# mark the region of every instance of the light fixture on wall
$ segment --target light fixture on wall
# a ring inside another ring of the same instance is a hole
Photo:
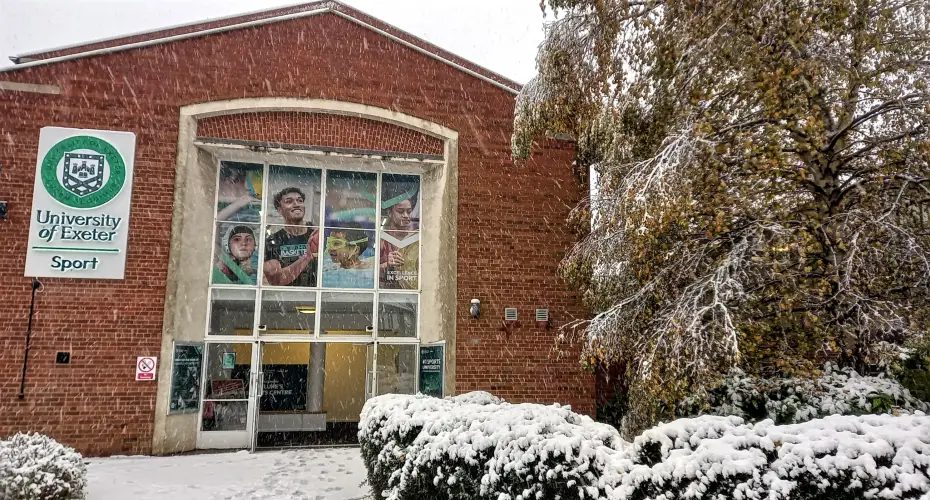
[[[297,305],[296,308],[297,312],[303,314],[315,314],[316,312],[316,306],[303,306]]]
[[[476,298],[471,299],[470,313],[473,318],[480,318],[480,300]]]

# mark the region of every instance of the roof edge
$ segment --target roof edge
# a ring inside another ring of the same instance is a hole
[[[166,26],[132,32],[75,43],[26,52],[10,56],[10,59],[16,58],[29,62],[36,60],[33,56],[37,56],[74,49],[99,43],[114,42],[123,39],[147,35],[154,35],[161,32],[193,27],[200,25],[259,15],[268,12],[291,9],[302,6],[307,6],[309,10],[315,10],[309,7],[315,4],[325,5],[332,2],[324,0],[323,1],[309,2],[304,1],[273,8],[248,11],[241,13]],[[270,19],[277,16],[270,16],[263,19]],[[232,26],[238,23],[228,25]]]
[[[0,69],[0,74],[28,68],[53,64],[72,60],[158,45],[220,33],[318,15],[331,13],[439,61],[504,90],[516,94],[522,89],[523,85],[508,78],[388,23],[335,0],[295,4],[294,5],[213,19],[93,41],[62,47],[12,56],[9,58],[17,65]],[[212,28],[95,49],[42,59],[35,59],[30,56],[52,53],[110,41],[116,41],[142,35],[156,35],[161,32],[249,16],[279,10],[290,9],[306,5],[309,10],[289,14],[279,15]],[[367,21],[373,21],[384,26],[379,27]],[[401,36],[390,33],[384,27],[396,32]]]

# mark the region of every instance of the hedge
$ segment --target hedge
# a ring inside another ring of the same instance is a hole
[[[906,499],[930,498],[930,418],[920,413],[905,415],[834,416],[791,425],[776,425],[769,419],[751,425],[736,417],[707,416],[678,420],[649,429],[631,443],[623,441],[615,429],[558,405],[510,404],[485,393],[472,393],[455,398],[439,399],[422,396],[385,395],[369,400],[364,407],[359,433],[361,450],[374,496],[390,500],[457,499],[531,500],[548,499],[672,500],[677,499],[778,499],[817,500],[863,498]]]

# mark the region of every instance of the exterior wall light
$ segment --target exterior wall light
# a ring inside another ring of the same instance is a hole
[[[471,316],[476,319],[480,317],[480,300],[475,298],[471,300],[470,312]]]

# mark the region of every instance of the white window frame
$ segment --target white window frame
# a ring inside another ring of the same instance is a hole
[[[256,285],[216,285],[212,283],[212,271],[208,288],[208,308],[204,331],[204,339],[211,341],[237,341],[260,340],[274,342],[369,342],[389,344],[419,344],[421,335],[422,269],[422,245],[418,245],[418,288],[414,290],[380,289],[380,253],[382,217],[381,203],[383,174],[395,174],[415,176],[419,178],[419,191],[420,221],[424,219],[423,175],[419,173],[371,168],[364,165],[340,165],[336,168],[325,168],[303,166],[286,161],[243,159],[218,154],[215,158],[215,194],[212,207],[214,211],[209,268],[215,266],[217,229],[221,222],[216,217],[221,167],[224,162],[248,163],[262,166],[263,184],[268,182],[270,165],[277,165],[293,168],[310,168],[320,171],[319,227],[321,232],[319,236],[321,253],[325,240],[325,207],[327,191],[327,176],[329,171],[344,171],[370,173],[376,174],[375,243],[374,288],[368,289],[323,287],[323,258],[317,258],[317,287],[266,286],[262,284],[265,240],[265,229],[267,225],[267,206],[269,193],[263,190],[259,223],[243,222],[244,225],[257,226],[260,236],[257,246],[259,264],[256,274]],[[314,316],[315,323],[313,335],[263,335],[258,329],[261,319],[262,293],[266,291],[290,291],[315,292],[317,312]],[[323,335],[321,331],[322,293],[343,293],[372,294],[372,335]],[[254,290],[255,310],[253,317],[252,335],[209,335],[212,316],[213,294],[214,289]],[[417,306],[416,321],[416,335],[412,337],[378,337],[379,298],[381,294],[416,295]],[[422,235],[422,223],[418,232]]]

